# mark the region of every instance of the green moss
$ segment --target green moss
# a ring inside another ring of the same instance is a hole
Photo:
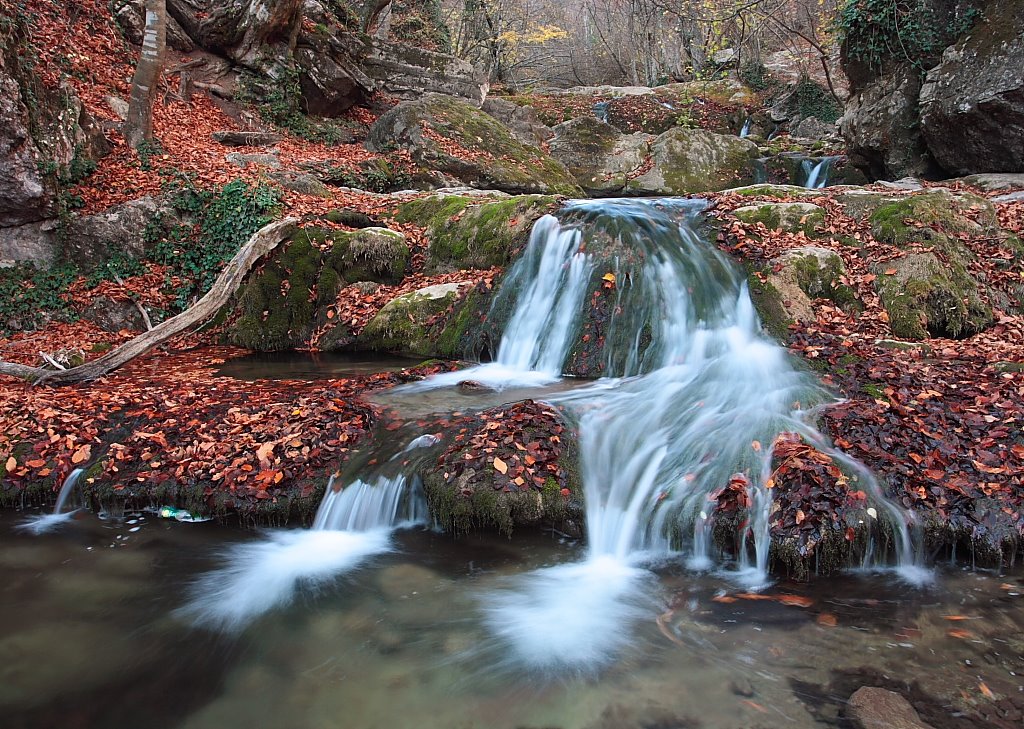
[[[458,196],[433,196],[406,203],[399,207],[396,218],[399,222],[411,222],[426,228],[430,243],[427,269],[431,271],[508,266],[521,246],[525,244],[534,221],[557,207],[558,198],[542,195],[523,195],[474,205],[472,199]]]
[[[829,256],[824,264],[817,256],[809,254],[792,261],[796,271],[797,284],[811,298],[824,298],[832,301],[845,311],[862,309],[860,302],[852,288],[842,283],[841,279],[845,272],[841,260],[836,256]]]
[[[750,296],[763,327],[777,340],[784,343],[789,341],[789,326],[794,323],[788,314],[782,300],[780,292],[768,282],[764,281],[757,275],[759,271],[756,265],[749,261],[740,261],[747,273],[747,279]]]
[[[997,224],[994,208],[990,202],[979,196],[968,193],[959,193],[955,195],[943,190],[936,190],[884,203],[874,208],[869,217],[873,236],[880,241],[903,247],[912,241],[941,243],[946,242],[951,234],[974,232],[984,228],[995,228]],[[972,215],[977,217],[979,222],[975,224]]]
[[[861,390],[874,399],[883,401],[887,401],[889,399],[880,385],[868,383],[861,386]]]
[[[446,285],[405,294],[391,301],[368,323],[357,339],[357,346],[364,350],[427,356],[436,354],[436,347],[428,322],[437,315],[442,313],[454,303],[456,295],[455,287]]]

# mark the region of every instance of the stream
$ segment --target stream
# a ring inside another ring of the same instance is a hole
[[[262,616],[237,633],[215,633],[175,616],[197,577],[220,565],[222,550],[262,543],[264,535],[217,523],[182,524],[146,514],[103,520],[84,512],[58,533],[31,536],[12,529],[21,515],[7,511],[0,516],[0,555],[5,579],[0,614],[0,700],[6,728],[137,726],[141,728],[326,727],[596,728],[615,727],[835,727],[842,703],[857,686],[915,684],[922,715],[935,726],[977,726],[942,704],[983,701],[980,685],[1001,696],[1019,697],[1024,669],[1024,575],[941,568],[933,586],[910,590],[893,576],[856,572],[803,584],[780,582],[758,599],[742,598],[728,577],[664,564],[640,584],[629,625],[593,626],[619,633],[625,648],[597,674],[534,669],[510,657],[490,632],[488,612],[509,584],[538,568],[572,565],[584,557],[582,545],[553,536],[518,534],[514,542],[496,536],[454,540],[421,527],[397,531],[391,548],[343,576],[300,587],[292,602]],[[575,625],[589,620],[581,604],[537,631],[580,634]]]

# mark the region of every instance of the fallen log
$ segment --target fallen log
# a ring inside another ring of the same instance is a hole
[[[42,383],[58,384],[88,382],[104,376],[173,337],[214,317],[238,289],[254,264],[274,249],[294,232],[298,222],[296,218],[287,218],[267,225],[258,230],[228,263],[209,291],[192,307],[152,328],[95,360],[69,369],[55,370],[0,361],[0,375],[9,375]]]

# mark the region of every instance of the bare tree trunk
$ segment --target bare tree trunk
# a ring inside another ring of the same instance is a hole
[[[166,0],[146,0],[145,6],[146,22],[142,48],[131,87],[128,115],[124,128],[124,135],[130,146],[137,148],[141,143],[152,139],[152,112],[156,85],[162,72],[166,47]]]
[[[364,10],[364,15],[362,21],[362,31],[365,33],[371,33],[378,19],[383,12],[390,7],[392,0],[367,0]]]
[[[171,338],[210,319],[228,303],[254,264],[292,234],[298,222],[296,218],[287,218],[266,226],[255,233],[226,266],[210,290],[192,307],[91,362],[65,370],[52,370],[0,361],[0,375],[9,375],[30,380],[55,384],[87,382],[102,377]]]

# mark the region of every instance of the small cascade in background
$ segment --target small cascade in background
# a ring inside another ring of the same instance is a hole
[[[747,117],[739,133],[739,138],[747,138],[750,134],[752,123],[751,117]]]
[[[593,109],[594,114],[597,119],[605,123],[609,122],[609,101],[602,101],[594,104]]]
[[[343,487],[338,476],[331,476],[310,530],[270,530],[262,540],[237,546],[221,555],[227,565],[204,575],[193,585],[189,603],[177,611],[178,616],[198,625],[236,633],[262,614],[290,603],[299,587],[315,589],[364,564],[369,558],[392,551],[394,530],[427,524],[428,513],[419,478],[407,476],[399,457],[430,444],[429,436],[422,436],[408,444],[379,468]]]
[[[714,493],[740,473],[751,483],[749,523],[733,574],[748,589],[768,584],[771,447],[779,433],[796,432],[831,454],[836,454],[804,416],[812,409],[833,399],[810,374],[798,368],[785,350],[763,334],[742,276],[700,230],[701,202],[673,200],[606,200],[573,202],[558,215],[539,222],[523,262],[515,267],[499,294],[516,296],[514,313],[497,356],[503,367],[532,366],[541,359],[519,355],[542,347],[537,337],[556,339],[544,375],[552,373],[555,353],[574,357],[584,314],[561,317],[553,298],[540,305],[533,286],[539,281],[614,281],[614,298],[604,330],[604,379],[553,399],[577,418],[586,514],[587,557],[583,562],[547,568],[511,581],[505,589],[487,597],[487,620],[493,632],[522,661],[539,670],[594,669],[625,645],[624,630],[649,597],[644,587],[651,574],[639,565],[685,551],[691,566],[705,568],[713,564]],[[875,483],[873,494],[896,526],[897,560],[911,559],[910,539],[902,512],[884,500]],[[581,297],[564,286],[546,296]],[[479,379],[480,368],[456,374],[460,378]],[[529,378],[529,371],[508,374],[514,382]],[[532,314],[532,328],[518,324]],[[559,327],[537,322],[559,320]],[[573,332],[561,327],[573,321]]]
[[[71,520],[78,509],[64,511],[84,469],[79,468],[73,470],[65,479],[60,490],[52,513],[40,515],[27,519],[16,528],[38,535],[51,531]]]
[[[804,159],[801,163],[801,171],[804,176],[804,182],[803,186],[809,189],[821,189],[828,186],[830,172],[833,164],[837,157],[823,157],[816,162],[812,159]]]

